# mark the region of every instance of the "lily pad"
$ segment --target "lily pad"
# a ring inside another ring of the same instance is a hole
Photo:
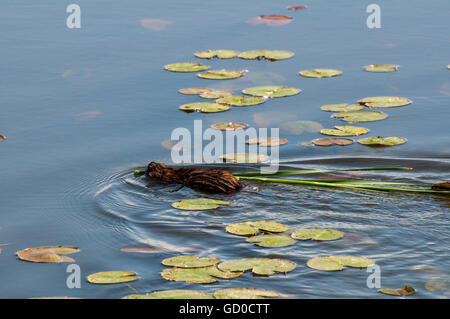
[[[205,50],[207,51],[196,52],[194,55],[198,58],[206,59],[210,59],[216,57],[220,59],[229,59],[238,56],[239,52],[231,50]]]
[[[300,89],[294,88],[287,88],[283,86],[256,86],[258,87],[253,87],[245,89],[241,92],[247,95],[252,95],[252,96],[272,98],[283,97],[295,95],[300,93],[301,91]]]
[[[276,233],[280,233],[286,231],[288,228],[288,226],[277,222],[271,221],[252,221],[254,222],[249,222],[252,226],[256,227],[262,231]]]
[[[329,257],[333,259],[345,266],[355,268],[366,268],[373,265],[374,264],[373,260],[364,257],[344,256],[331,256]]]
[[[257,258],[250,258],[246,259],[242,259],[227,261],[222,263],[217,266],[220,270],[224,271],[239,272],[243,272],[251,270],[254,275],[268,276],[277,273],[286,273],[291,271],[296,268],[296,264],[290,261],[283,259]]]
[[[320,138],[312,140],[312,143],[317,146],[329,146],[334,145],[345,146],[353,144],[355,142],[351,139],[345,138]]]
[[[208,70],[211,67],[202,65],[199,63],[190,63],[184,62],[182,63],[178,63],[165,65],[164,68],[165,69],[169,71],[176,72],[196,72]]]
[[[269,159],[267,155],[262,154],[250,153],[232,153],[221,156],[221,157],[224,162],[239,163],[257,163],[266,161]]]
[[[365,134],[369,132],[368,128],[353,126],[334,126],[334,129],[322,129],[320,132],[321,134],[335,136],[357,136]]]
[[[207,92],[215,91],[213,89],[207,88],[183,88],[185,89],[180,89],[178,92],[182,94],[189,95],[197,95]]]
[[[213,299],[214,297],[210,294],[200,291],[196,290],[182,289],[176,289],[174,290],[164,290],[151,292],[144,295],[130,295],[123,298],[124,299]]]
[[[308,240],[310,239],[318,241],[330,241],[339,239],[343,237],[344,233],[340,231],[331,229],[299,229],[292,233],[291,236],[292,238],[300,240]]]
[[[375,108],[385,108],[398,107],[408,105],[412,103],[412,101],[406,98],[400,97],[382,96],[378,96],[380,97],[370,97],[359,100],[358,103],[359,103],[368,107]]]
[[[398,65],[384,64],[371,64],[373,65],[368,65],[364,67],[364,71],[365,70],[369,72],[393,72],[397,71],[399,67]]]
[[[261,289],[249,288],[229,288],[227,289],[223,289],[215,292],[213,296],[217,299],[265,299],[266,297],[273,298],[279,297],[278,293],[274,291]]]
[[[211,113],[223,112],[229,110],[230,108],[229,106],[216,103],[206,102],[196,102],[198,103],[193,103],[185,104],[180,106],[179,109],[184,111],[188,113],[194,112]]]
[[[299,72],[300,75],[305,77],[314,78],[325,78],[338,76],[342,74],[342,71],[331,69],[315,69],[313,70],[306,70]]]
[[[232,96],[232,93],[227,91],[220,91],[212,90],[212,91],[200,93],[200,97],[210,99],[217,99],[229,96]]]
[[[374,264],[372,260],[363,257],[345,256],[329,256],[327,257],[319,257],[308,260],[307,266],[314,269],[328,271],[335,271],[344,270],[345,266],[355,268],[366,268]]]
[[[219,207],[221,205],[229,205],[230,203],[231,202],[221,200],[205,198],[196,198],[198,199],[193,199],[183,200],[179,202],[172,203],[171,206],[177,209],[184,210],[206,210],[215,209]]]
[[[216,103],[234,106],[249,106],[264,103],[265,99],[258,97],[235,96],[226,96],[228,97],[223,97],[216,100]]]
[[[240,53],[238,57],[242,59],[255,60],[261,60],[265,59],[271,61],[275,61],[288,59],[295,55],[294,54],[294,53],[289,51],[273,50],[255,50],[251,51],[248,51]]]
[[[406,143],[407,140],[405,138],[397,137],[388,137],[384,138],[379,136],[375,137],[370,137],[359,139],[358,142],[359,143],[363,145],[372,146],[391,146],[400,145]]]
[[[294,239],[286,236],[270,234],[265,234],[263,235],[253,236],[246,239],[246,242],[255,243],[259,246],[264,247],[283,247],[295,244],[297,242]]]
[[[272,27],[276,27],[284,25],[289,23],[293,20],[291,17],[279,15],[263,15],[261,16],[255,17],[247,20],[246,23],[254,25],[259,24],[265,24],[268,26]]]
[[[217,279],[213,277],[227,279],[236,278],[243,274],[243,272],[236,272],[224,271],[220,270],[215,266],[208,266],[210,267],[194,268],[171,268],[165,269],[161,272],[161,276],[165,279],[171,281],[183,281],[187,283],[210,283],[217,282]]]
[[[226,231],[232,234],[243,236],[250,236],[258,234],[260,230],[262,231],[274,233],[280,233],[286,231],[288,228],[288,226],[283,224],[271,221],[250,221],[246,222],[231,224],[226,227]]]
[[[77,247],[59,246],[52,246],[50,247],[46,247],[28,248],[17,252],[16,254],[19,259],[26,261],[40,263],[51,263],[70,262],[74,262],[74,259],[73,259],[64,255],[75,253],[80,251]]]
[[[198,77],[206,79],[215,80],[235,79],[243,76],[243,72],[239,71],[223,70],[212,70],[205,73],[201,73],[197,74]]]
[[[258,144],[259,145],[263,147],[267,147],[278,146],[282,145],[287,144],[288,141],[286,139],[272,138],[253,138],[255,139],[250,139],[246,141],[247,144],[252,145]]]
[[[227,123],[216,123],[210,126],[213,128],[219,130],[227,131],[234,130],[244,129],[248,127],[248,125],[244,123],[234,123],[231,122]]]
[[[88,282],[95,284],[109,284],[122,283],[134,281],[138,279],[136,274],[135,272],[125,271],[108,271],[106,272],[101,272],[92,274],[87,277]]]
[[[415,289],[412,287],[408,285],[406,285],[402,288],[397,289],[383,288],[378,290],[378,292],[389,295],[400,296],[406,296],[411,295],[415,293]]]
[[[360,110],[364,108],[364,106],[359,104],[354,104],[350,105],[346,104],[327,104],[329,105],[324,105],[321,107],[321,111],[322,110],[330,112],[339,112],[356,111]]]
[[[362,110],[360,111],[354,111],[342,112],[333,114],[334,119],[335,118],[339,118],[347,122],[368,122],[381,120],[386,119],[388,115],[382,112],[376,111],[370,111]]]
[[[202,258],[198,255],[187,255],[183,256],[179,256],[163,259],[162,264],[166,266],[170,266],[180,268],[198,268],[216,265],[220,262],[220,258],[214,257],[208,257]]]

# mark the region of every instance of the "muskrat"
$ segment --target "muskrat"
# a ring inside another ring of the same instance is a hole
[[[181,168],[177,169],[168,167],[164,164],[153,162],[148,164],[145,175],[154,180],[171,183],[176,183],[204,193],[214,194],[223,193],[227,194],[239,191],[244,185],[233,174],[226,170],[222,169],[195,169]]]

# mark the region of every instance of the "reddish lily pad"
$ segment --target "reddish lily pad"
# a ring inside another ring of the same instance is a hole
[[[312,143],[317,146],[330,146],[334,145],[345,146],[353,144],[355,142],[351,139],[345,138],[320,138],[312,140]]]
[[[276,27],[284,25],[289,23],[293,20],[291,17],[279,15],[262,15],[264,16],[260,16],[252,18],[246,21],[249,24],[255,25],[258,24],[265,24],[268,26],[272,27]]]
[[[28,248],[20,251],[16,253],[19,259],[26,261],[40,263],[51,263],[70,262],[74,262],[74,259],[73,259],[64,255],[75,253],[80,251],[77,247],[59,246],[52,246],[50,247],[46,247]]]
[[[290,6],[286,9],[291,10],[297,11],[299,10],[303,10],[307,8],[307,6],[303,5],[298,5],[294,6]]]

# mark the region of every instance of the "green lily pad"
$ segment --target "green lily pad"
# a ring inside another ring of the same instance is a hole
[[[377,111],[370,111],[363,110],[359,111],[352,111],[336,113],[332,116],[335,118],[339,118],[347,122],[368,122],[382,120],[386,118],[387,118],[387,114]]]
[[[261,231],[273,233],[280,233],[286,231],[288,228],[288,226],[277,222],[271,221],[250,221],[246,222],[231,224],[226,227],[226,231],[232,234],[243,236],[250,236],[258,234],[260,230]]]
[[[366,268],[374,264],[372,260],[363,257],[345,256],[329,256],[327,257],[319,257],[308,260],[307,266],[314,269],[328,271],[335,271],[344,270],[345,266],[355,268]]]
[[[368,128],[353,126],[334,126],[334,129],[322,129],[320,132],[321,134],[335,136],[357,136],[365,134],[369,132]]]
[[[399,67],[398,65],[384,64],[371,64],[373,65],[368,65],[364,67],[364,71],[365,70],[369,72],[393,72],[397,71]]]
[[[207,102],[196,102],[198,103],[193,103],[185,104],[179,107],[179,109],[184,111],[188,113],[195,112],[210,113],[223,112],[228,110],[231,108],[228,106],[215,103]]]
[[[274,291],[261,289],[249,288],[229,288],[227,289],[223,289],[215,292],[213,296],[217,299],[265,299],[266,297],[273,298],[279,297],[279,294]]]
[[[232,96],[232,93],[227,91],[221,91],[211,90],[213,91],[204,92],[200,94],[200,97],[210,99],[216,99],[225,97],[230,96]]]
[[[252,226],[256,227],[262,231],[268,232],[279,233],[286,231],[288,228],[288,226],[277,222],[271,221],[251,221],[253,222],[249,222]]]
[[[207,92],[215,91],[213,89],[207,88],[183,88],[185,89],[180,89],[178,92],[182,94],[189,95],[197,95]]]
[[[206,59],[210,59],[216,57],[220,59],[229,59],[238,56],[239,52],[231,50],[205,50],[207,51],[196,52],[194,55],[198,58]]]
[[[206,79],[215,80],[235,79],[243,76],[243,72],[239,71],[223,70],[213,70],[206,72],[197,74],[198,77]]]
[[[317,138],[312,141],[313,144],[317,146],[329,146],[334,145],[345,146],[353,144],[355,142],[351,139],[345,138]]]
[[[412,103],[412,101],[406,98],[400,97],[382,96],[378,96],[380,97],[370,97],[359,100],[358,103],[372,108],[385,108],[398,107],[408,105]]]
[[[370,137],[359,139],[358,142],[359,143],[363,145],[372,146],[391,146],[400,145],[406,143],[407,140],[405,138],[397,137],[388,137],[384,138],[379,136],[375,137]]]
[[[320,123],[312,121],[305,121],[301,120],[299,121],[291,121],[284,123],[280,127],[282,131],[292,134],[300,135],[304,132],[312,133],[316,133],[323,129],[323,127]]]
[[[208,257],[202,258],[198,255],[187,255],[183,256],[179,256],[163,259],[162,264],[166,266],[170,266],[180,268],[198,268],[216,265],[220,262],[220,258],[214,257]]]
[[[165,69],[169,71],[176,72],[196,72],[208,70],[211,67],[202,65],[199,63],[190,63],[184,62],[182,63],[178,63],[165,65],[164,68]]]
[[[106,272],[101,272],[92,274],[87,277],[88,282],[95,284],[109,284],[122,283],[134,281],[138,279],[136,274],[135,272],[125,271],[108,271]]]
[[[275,61],[288,59],[295,55],[294,54],[294,53],[289,51],[273,50],[252,50],[254,51],[249,51],[243,52],[238,55],[239,58],[244,59],[257,60],[261,60],[265,59],[271,61]]]
[[[435,291],[450,290],[450,276],[448,275],[443,275],[439,276],[436,276],[432,277],[430,281],[429,281],[425,284],[425,288],[430,291]]]
[[[406,296],[411,295],[415,293],[415,289],[412,287],[408,285],[406,285],[402,288],[397,289],[383,288],[378,290],[378,292],[389,295],[400,296]]]
[[[364,106],[359,104],[354,104],[350,105],[346,104],[330,104],[326,105],[323,105],[320,109],[329,112],[339,112],[356,111],[360,110],[364,108]]]
[[[77,247],[59,246],[52,246],[50,247],[45,247],[29,248],[16,252],[16,254],[20,260],[39,263],[51,263],[70,262],[74,262],[74,259],[73,259],[64,255],[75,253],[80,251]]]
[[[210,294],[200,291],[196,290],[182,289],[176,289],[174,290],[164,290],[151,292],[144,295],[130,295],[123,298],[124,299],[213,299],[214,297]]]
[[[234,106],[249,106],[264,103],[265,100],[263,98],[257,97],[234,96],[226,96],[228,97],[223,97],[216,100],[216,103]]]
[[[305,77],[314,78],[325,78],[338,76],[342,74],[342,72],[338,70],[330,69],[316,69],[312,70],[306,70],[299,72],[300,75]]]
[[[299,229],[292,233],[291,236],[292,238],[300,240],[308,240],[310,239],[318,241],[327,241],[336,240],[342,238],[344,235],[344,233],[340,231],[331,229]]]
[[[205,198],[196,198],[198,199],[193,199],[183,200],[179,202],[172,203],[171,206],[177,209],[184,210],[206,210],[215,209],[219,207],[221,205],[228,205],[231,203],[230,202],[222,200],[213,199]]]
[[[288,141],[286,139],[272,138],[253,138],[255,139],[250,139],[245,142],[250,145],[255,145],[255,144],[259,145],[263,147],[269,147],[278,146],[282,145],[287,144]]]
[[[283,247],[295,244],[297,242],[294,239],[286,236],[270,234],[265,234],[263,235],[253,236],[246,239],[246,242],[255,243],[259,246],[264,247]]]
[[[267,155],[262,154],[248,153],[232,153],[221,156],[221,157],[224,162],[239,163],[257,163],[266,161],[269,159]]]
[[[257,258],[250,258],[246,259],[242,259],[227,261],[222,263],[217,266],[217,268],[223,271],[238,272],[243,272],[251,270],[254,275],[268,276],[277,273],[286,273],[291,271],[296,268],[296,264],[290,261],[283,259]]]
[[[217,282],[217,278],[229,279],[238,277],[244,273],[242,272],[238,272],[224,271],[220,270],[215,266],[208,266],[210,267],[194,268],[169,268],[165,269],[161,272],[161,276],[165,279],[171,281],[183,281],[187,283],[210,283]]]
[[[227,123],[216,123],[210,126],[213,128],[219,130],[227,131],[230,130],[235,130],[244,129],[248,127],[248,125],[244,123],[234,123],[231,122]]]
[[[301,90],[296,88],[287,88],[283,86],[256,86],[258,87],[254,87],[248,88],[243,90],[242,93],[249,95],[260,97],[273,98],[290,96],[298,94],[302,91]]]

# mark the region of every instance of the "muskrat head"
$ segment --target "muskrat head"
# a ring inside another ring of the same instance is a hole
[[[150,177],[157,177],[163,174],[164,171],[168,169],[166,165],[160,163],[152,162],[148,164],[146,172],[146,175]]]

